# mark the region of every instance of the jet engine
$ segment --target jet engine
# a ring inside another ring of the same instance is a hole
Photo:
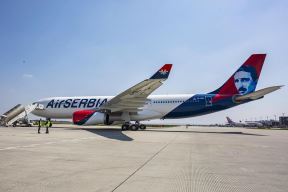
[[[100,112],[93,110],[80,110],[82,111],[77,111],[73,113],[73,123],[79,125],[95,125],[100,124],[111,125],[115,120],[119,120],[122,118],[119,116],[111,116],[108,114]]]

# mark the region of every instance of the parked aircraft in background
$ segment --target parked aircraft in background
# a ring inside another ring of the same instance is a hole
[[[226,117],[228,122],[227,125],[234,127],[262,127],[264,126],[263,123],[256,121],[246,121],[242,123],[243,122],[235,122],[231,119],[228,117]]]
[[[168,77],[173,64],[166,64],[150,78],[143,81],[115,96],[91,96],[69,97],[55,97],[43,99],[35,102],[38,106],[32,113],[38,116],[48,118],[73,119],[74,124],[79,125],[91,125],[102,124],[109,125],[115,122],[123,122],[122,126],[122,130],[132,129],[131,130],[145,129],[147,127],[143,124],[140,124],[140,121],[156,119],[169,119],[193,117],[207,114],[219,111],[262,98],[267,94],[277,90],[282,86],[275,86],[255,91],[256,87],[266,55],[267,54],[252,54],[246,61],[220,88],[206,94],[149,95],[154,91],[161,86]]]

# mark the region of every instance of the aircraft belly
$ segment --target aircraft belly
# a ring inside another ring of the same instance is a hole
[[[163,115],[161,113],[154,111],[148,110],[145,110],[141,111],[134,115],[130,115],[130,116],[131,121],[141,121],[145,120],[158,119],[162,117]]]
[[[32,112],[34,115],[47,118],[60,119],[71,119],[74,111],[77,111],[77,108],[76,110],[66,109],[46,109],[42,110],[36,110]]]
[[[131,115],[131,117],[130,117],[132,121],[137,121],[155,119],[160,119],[162,118],[168,113],[177,107],[180,104],[172,103],[170,104],[164,104],[166,105],[160,104],[147,105],[143,108],[144,109],[136,114],[138,115]]]

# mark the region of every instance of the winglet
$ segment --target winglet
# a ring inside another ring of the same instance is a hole
[[[165,64],[162,68],[155,73],[150,79],[167,79],[171,70],[172,66],[172,64]]]

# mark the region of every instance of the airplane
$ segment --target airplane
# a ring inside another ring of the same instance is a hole
[[[227,125],[234,127],[263,127],[264,125],[263,123],[256,121],[246,121],[243,123],[241,122],[237,123],[239,122],[234,122],[231,118],[227,117],[226,118],[228,123]]]
[[[72,119],[74,124],[82,126],[102,124],[109,125],[115,122],[122,122],[122,131],[129,130],[137,131],[146,129],[146,125],[140,123],[140,121],[158,119],[173,119],[186,118],[209,114],[215,112],[223,110],[256,100],[263,98],[267,94],[276,91],[283,86],[274,86],[255,91],[265,58],[267,54],[253,54],[243,64],[221,87],[211,92],[204,94],[185,94],[163,95],[151,95],[151,93],[161,86],[168,77],[172,68],[172,64],[166,64],[162,67],[150,78],[143,81],[115,96],[87,96],[65,97],[53,97],[40,100],[32,104],[37,104],[36,108],[32,113],[40,117],[58,119]]]

